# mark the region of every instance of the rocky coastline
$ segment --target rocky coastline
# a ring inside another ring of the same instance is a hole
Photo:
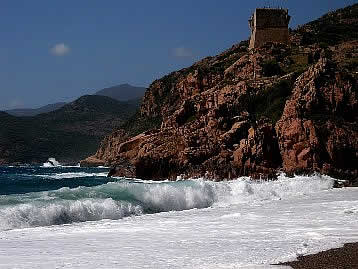
[[[329,44],[306,40],[308,35],[324,36],[325,32],[320,27],[320,22],[333,25],[345,10],[340,10],[291,32],[291,46],[269,43],[261,48],[249,50],[247,41],[243,41],[217,56],[206,58],[185,69],[170,74],[152,83],[146,92],[139,112],[127,124],[104,139],[96,154],[82,161],[81,166],[103,165],[115,167],[111,172],[112,176],[134,177],[153,180],[174,179],[178,177],[203,177],[214,180],[232,179],[242,176],[249,176],[253,178],[274,178],[279,171],[289,175],[319,173],[350,181],[349,184],[356,184],[358,177],[358,42],[355,32]],[[357,25],[358,19],[347,19],[340,22],[343,26]],[[352,14],[358,10],[358,4],[349,8]]]

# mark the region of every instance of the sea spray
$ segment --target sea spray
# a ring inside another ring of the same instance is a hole
[[[54,158],[48,158],[48,161],[44,163],[43,162],[43,167],[59,167],[62,165]]]
[[[227,182],[223,184],[215,184],[216,192],[218,196],[218,202],[222,205],[245,203],[256,203],[273,200],[279,200],[294,196],[304,195],[330,189],[333,187],[335,179],[328,176],[319,175],[307,176],[296,176],[293,178],[289,178],[282,174],[275,180],[271,181],[253,180],[249,178],[243,178],[233,181]]]

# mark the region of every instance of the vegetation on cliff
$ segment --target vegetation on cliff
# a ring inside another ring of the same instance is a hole
[[[338,10],[334,12],[331,12],[323,16],[317,20],[315,20],[297,29],[297,33],[299,33],[302,37],[301,41],[301,45],[305,46],[315,44],[317,44],[333,46],[341,43],[358,39],[358,4]]]

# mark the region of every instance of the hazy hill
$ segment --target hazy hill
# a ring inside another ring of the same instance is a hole
[[[3,111],[0,111],[0,120],[2,117],[6,117],[10,115],[9,114]]]
[[[13,109],[5,111],[7,113],[14,116],[24,116],[28,117],[35,116],[42,113],[47,113],[58,109],[62,107],[67,103],[64,102],[57,102],[59,103],[50,104],[43,106],[39,108],[32,109],[28,108],[20,109]]]
[[[40,163],[45,161],[49,157],[54,157],[63,162],[69,162],[74,163],[86,156],[95,152],[102,138],[113,130],[117,128],[136,111],[136,105],[118,101],[108,97],[93,95],[86,95],[70,103],[55,111],[38,115],[33,117],[15,117],[3,112],[0,113],[0,163]]]
[[[106,96],[115,99],[119,101],[127,101],[134,105],[138,105],[146,90],[146,88],[142,87],[138,87],[132,86],[128,84],[122,84],[120,85],[111,87],[100,90],[95,93],[95,95]],[[67,104],[64,102],[57,102],[59,103],[50,104],[37,108],[31,109],[33,108],[14,109],[4,111],[12,116],[25,117],[30,117],[45,113],[51,112],[61,108]]]
[[[132,86],[128,84],[120,84],[122,85],[115,86],[108,88],[103,89],[95,93],[97,95],[107,96],[120,101],[127,101],[133,99],[137,99],[143,97],[146,90],[146,88],[142,87],[138,87]]]

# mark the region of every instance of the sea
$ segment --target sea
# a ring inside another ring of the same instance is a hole
[[[299,256],[341,246],[345,243],[358,242],[358,188],[333,189],[334,178],[322,175],[287,177],[281,174],[276,181],[253,181],[248,178],[240,178],[232,181],[216,182],[199,179],[156,182],[122,178],[107,178],[108,168],[97,168],[65,167],[53,161],[40,166],[0,167],[0,268],[206,268],[284,268],[272,265],[281,262],[294,260]]]

